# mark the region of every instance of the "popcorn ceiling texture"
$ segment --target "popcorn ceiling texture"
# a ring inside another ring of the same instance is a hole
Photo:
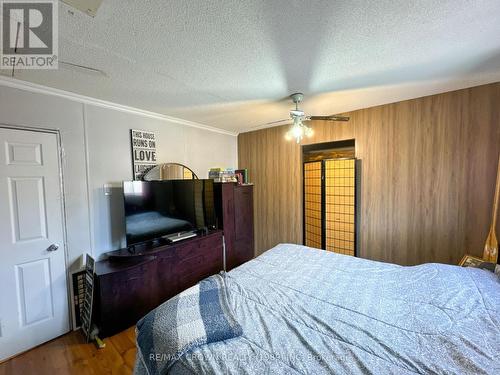
[[[500,2],[496,0],[465,0],[377,1],[341,0],[337,1],[257,0],[240,1],[164,0],[137,1],[127,0],[105,0],[94,19],[59,2],[59,55],[62,60],[103,70],[108,76],[92,75],[85,71],[62,67],[57,71],[17,71],[16,78],[237,132],[247,131],[270,121],[288,117],[289,102],[281,99],[298,90],[306,93],[303,109],[315,114],[331,114],[493,82],[500,81]]]

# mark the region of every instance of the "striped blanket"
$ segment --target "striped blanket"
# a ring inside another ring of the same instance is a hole
[[[231,313],[227,299],[223,275],[213,275],[169,300],[148,314],[138,322],[136,330],[138,351],[134,374],[165,374],[178,359],[186,353],[204,344],[231,339],[242,335],[242,329]]]

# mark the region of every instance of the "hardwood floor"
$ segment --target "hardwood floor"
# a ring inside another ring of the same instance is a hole
[[[71,332],[0,364],[0,375],[21,374],[35,374],[39,375],[48,374],[132,374],[136,351],[134,326],[116,335],[105,339],[106,347],[100,350],[92,343],[86,344],[80,331]]]

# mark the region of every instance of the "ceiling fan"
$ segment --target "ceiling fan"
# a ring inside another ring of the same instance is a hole
[[[315,120],[338,121],[349,121],[349,117],[336,115],[322,116],[315,116],[305,115],[304,111],[299,108],[299,103],[303,102],[304,95],[301,93],[293,93],[290,97],[295,105],[295,109],[290,110],[290,119],[286,119],[270,122],[265,125],[275,124],[292,121],[292,126],[285,136],[288,141],[295,138],[297,143],[300,143],[304,136],[311,137],[314,131],[303,123],[306,121]]]

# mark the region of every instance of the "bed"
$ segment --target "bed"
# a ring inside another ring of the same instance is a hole
[[[167,371],[171,374],[329,374],[333,373],[370,374],[500,374],[500,283],[498,275],[484,270],[439,264],[427,264],[411,267],[376,262],[290,244],[281,244],[224,275],[224,287],[231,312],[241,327],[242,334],[237,337],[195,346],[174,361]],[[137,360],[135,374],[145,374],[150,372]],[[162,333],[157,333],[150,340],[161,340]],[[146,357],[145,348],[139,344],[138,350]]]

